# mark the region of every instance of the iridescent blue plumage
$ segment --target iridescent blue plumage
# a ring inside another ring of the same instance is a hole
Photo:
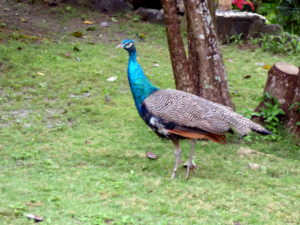
[[[130,40],[124,40],[121,45],[120,47],[123,47],[128,51],[129,55],[128,68],[127,70],[130,87],[132,92],[136,107],[140,115],[141,115],[142,111],[141,110],[142,102],[150,95],[157,90],[159,90],[159,88],[155,87],[148,79],[145,75],[141,67],[137,61],[137,53],[134,45],[134,41]]]

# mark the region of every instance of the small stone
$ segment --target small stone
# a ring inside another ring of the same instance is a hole
[[[105,22],[101,22],[100,25],[100,26],[105,27],[111,26],[110,25],[108,22],[104,21]]]
[[[254,170],[258,170],[262,168],[261,167],[259,164],[253,163],[249,163],[248,165],[250,169]]]

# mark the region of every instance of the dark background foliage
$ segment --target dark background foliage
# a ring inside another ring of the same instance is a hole
[[[254,3],[257,7],[257,12],[267,17],[268,20],[272,23],[277,23],[283,26],[284,30],[293,34],[295,34],[299,35],[300,33],[300,1],[298,0],[276,0],[272,1],[268,0],[266,1],[253,1]]]

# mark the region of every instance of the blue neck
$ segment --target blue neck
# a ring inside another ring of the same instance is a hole
[[[132,92],[136,107],[139,113],[141,114],[141,105],[144,100],[155,91],[159,89],[158,88],[151,84],[151,83],[145,75],[141,67],[138,63],[136,57],[137,55],[135,49],[131,49],[129,52],[128,71],[128,78],[130,86]]]

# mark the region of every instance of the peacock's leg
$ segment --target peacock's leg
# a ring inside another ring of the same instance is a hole
[[[194,160],[194,155],[196,143],[196,139],[192,139],[191,142],[191,148],[189,154],[189,158],[187,162],[186,163],[186,169],[187,167],[186,174],[186,179],[190,178],[189,177],[189,174],[190,170],[195,168],[196,167],[196,163],[195,165],[193,158]]]
[[[182,150],[181,152],[180,144],[179,140],[173,140],[173,143],[175,148],[174,152],[175,156],[175,162],[173,170],[171,176],[172,179],[175,178],[177,169],[180,162],[181,154]]]

